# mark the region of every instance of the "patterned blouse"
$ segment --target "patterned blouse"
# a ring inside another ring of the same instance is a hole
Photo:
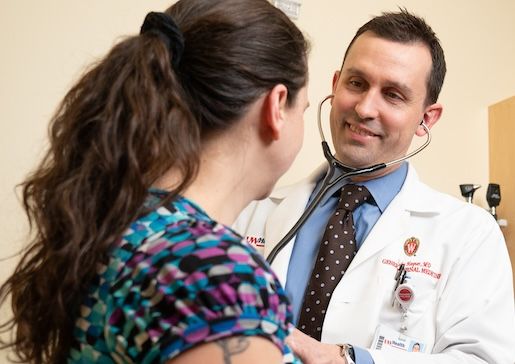
[[[74,331],[74,341],[68,363],[162,363],[197,345],[236,335],[261,336],[270,339],[283,353],[285,363],[296,361],[284,341],[291,328],[291,313],[286,294],[268,265],[258,253],[230,228],[214,221],[197,205],[181,196],[168,205],[159,207],[160,201],[166,196],[166,192],[152,189],[145,205],[153,209],[150,213],[134,222],[110,254],[108,265],[101,266],[88,294],[81,307]]]

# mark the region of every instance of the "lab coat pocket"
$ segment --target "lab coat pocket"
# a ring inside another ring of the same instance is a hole
[[[411,334],[431,332],[434,328],[434,322],[436,306],[435,302],[437,297],[436,292],[436,281],[427,275],[418,273],[419,274],[412,274],[406,283],[412,288],[413,296],[414,296],[412,302],[408,305],[406,313],[405,324]],[[397,303],[395,309],[397,309],[399,317],[402,315],[402,309]]]
[[[353,272],[351,274],[344,276],[342,280],[334,292],[328,308],[323,327],[322,338],[322,342],[332,342],[336,343],[350,341],[355,345],[366,347],[370,345],[377,324],[383,298],[385,294],[385,286],[383,283],[383,276],[378,274],[370,277],[366,285],[362,283],[363,277]]]

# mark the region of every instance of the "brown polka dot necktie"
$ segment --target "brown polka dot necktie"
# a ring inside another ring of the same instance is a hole
[[[339,201],[335,211],[328,221],[320,246],[314,267],[305,294],[299,318],[298,329],[320,341],[322,327],[326,312],[332,293],[349,266],[356,253],[355,230],[352,213],[356,208],[365,202],[373,202],[369,191],[363,186],[349,184],[342,188]]]

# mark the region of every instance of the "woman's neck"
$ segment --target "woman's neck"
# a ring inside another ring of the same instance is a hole
[[[245,150],[238,150],[237,146],[229,147],[230,141],[231,140],[207,143],[207,147],[201,158],[199,172],[193,183],[189,186],[185,192],[185,196],[199,203],[207,212],[212,218],[227,225],[231,225],[244,207],[252,200],[251,191],[245,188],[245,173],[244,156]]]
[[[231,146],[229,141],[219,141],[215,143],[206,143],[203,148],[204,152],[201,157],[198,173],[192,183],[180,194],[193,201],[206,211],[209,216],[215,220],[226,225],[231,225],[245,206],[255,199],[260,197],[259,184],[251,175],[256,172],[251,170],[252,162],[246,154],[247,150],[242,150],[235,145]],[[174,170],[170,170],[153,185],[159,188],[169,190],[178,185],[179,173]]]

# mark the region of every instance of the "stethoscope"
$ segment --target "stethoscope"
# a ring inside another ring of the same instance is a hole
[[[355,168],[347,166],[334,157],[326,140],[323,131],[321,117],[322,107],[325,101],[334,97],[332,94],[323,99],[318,105],[317,121],[322,145],[323,153],[328,163],[328,169],[322,183],[322,187],[312,200],[298,220],[283,238],[277,244],[272,250],[266,259],[271,264],[278,254],[297,233],[299,229],[303,226],[309,217],[329,190],[343,179],[355,176],[371,173],[400,163],[412,157],[417,154],[428,146],[431,140],[430,130],[425,124],[423,120],[420,124],[425,130],[427,138],[423,145],[405,156],[386,163],[382,163],[362,168]],[[332,181],[336,168],[339,168],[344,172]]]

